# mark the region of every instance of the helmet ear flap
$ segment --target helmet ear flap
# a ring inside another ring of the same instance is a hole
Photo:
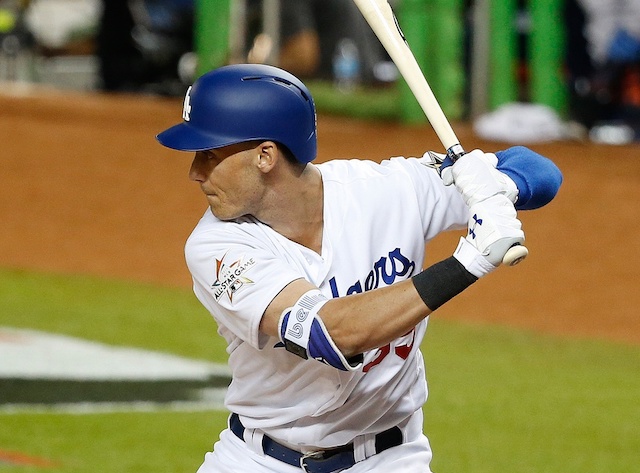
[[[295,160],[301,163],[307,163],[315,159],[317,151],[316,120],[315,104],[307,87],[293,75],[275,66],[247,64],[236,64],[222,67],[202,75],[186,92],[182,112],[183,122],[168,129],[157,135],[158,141],[166,147],[186,151],[196,151],[216,148],[241,142],[257,140],[270,140],[278,143],[288,150]]]

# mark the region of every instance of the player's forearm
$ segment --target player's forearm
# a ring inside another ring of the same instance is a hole
[[[496,222],[488,229],[493,238],[478,236],[482,251],[465,239],[461,240],[453,256],[431,266],[408,280],[363,293],[339,298],[329,299],[317,288],[302,278],[292,282],[273,300],[263,315],[260,328],[263,333],[279,336],[287,350],[304,359],[312,358],[345,371],[357,370],[362,365],[364,352],[387,344],[409,332],[429,314],[474,283],[479,278],[497,267],[482,255],[493,255],[492,247],[501,242],[506,231],[519,232],[519,221],[514,229],[511,220],[516,219],[509,214],[506,223],[496,216]],[[480,215],[483,219],[492,202],[496,208],[492,211],[502,211],[493,198],[476,205],[474,216]],[[515,213],[513,206],[506,196],[498,196],[499,201],[506,201],[511,212]]]
[[[343,355],[349,357],[387,344],[411,330],[424,318],[432,312],[424,303],[411,280],[407,280],[385,287],[362,293],[327,300],[317,313],[332,340]],[[303,294],[316,289],[312,284],[303,279],[297,279],[283,289],[266,310],[260,323],[260,331],[271,336],[282,338],[282,314],[293,310]]]
[[[431,309],[425,305],[411,280],[406,280],[390,286],[359,294],[329,300],[320,311],[319,315],[322,319],[334,342],[343,354],[348,357],[385,345],[410,331],[423,319],[431,313]]]
[[[321,333],[322,339],[337,349],[344,357],[348,358],[385,345],[404,335],[435,310],[477,280],[457,259],[451,257],[426,269],[411,279],[366,292],[332,299],[328,299],[303,278],[289,284],[272,303],[263,316],[260,326],[262,332],[272,336],[277,336],[283,340],[287,337],[297,338],[295,333],[310,333],[302,327],[303,321],[317,319],[316,334]],[[313,340],[302,345],[305,350]],[[299,320],[299,328],[297,318],[300,314],[305,316]]]

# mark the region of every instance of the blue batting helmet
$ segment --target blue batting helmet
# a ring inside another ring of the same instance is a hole
[[[271,140],[286,146],[300,163],[306,163],[315,159],[317,150],[316,115],[314,102],[308,89],[299,79],[284,70],[269,65],[237,64],[220,67],[203,75],[188,89],[184,101],[182,122],[158,134],[156,138],[165,147],[183,151],[201,151],[254,140]]]

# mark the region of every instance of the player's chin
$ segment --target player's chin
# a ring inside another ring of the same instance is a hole
[[[235,210],[220,204],[219,202],[213,202],[209,199],[209,206],[211,211],[216,218],[223,221],[232,221],[243,215]]]

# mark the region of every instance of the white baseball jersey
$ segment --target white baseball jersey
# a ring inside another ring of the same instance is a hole
[[[220,221],[208,209],[186,243],[186,260],[193,277],[195,294],[217,321],[219,333],[228,343],[229,363],[234,376],[225,400],[228,409],[240,415],[246,428],[259,429],[276,440],[303,450],[309,446],[325,448],[349,443],[358,435],[383,431],[399,424],[424,404],[428,395],[423,361],[419,348],[428,320],[421,321],[412,331],[388,345],[365,353],[362,370],[355,372],[344,372],[312,359],[305,360],[287,351],[279,340],[258,332],[262,314],[276,295],[290,282],[303,277],[314,284],[328,297],[339,297],[383,287],[407,279],[421,271],[425,253],[425,243],[442,231],[466,226],[469,211],[453,186],[445,187],[435,171],[416,158],[393,158],[380,164],[362,160],[338,160],[316,165],[321,172],[324,189],[324,223],[321,255],[293,242],[250,216],[231,222]]]

